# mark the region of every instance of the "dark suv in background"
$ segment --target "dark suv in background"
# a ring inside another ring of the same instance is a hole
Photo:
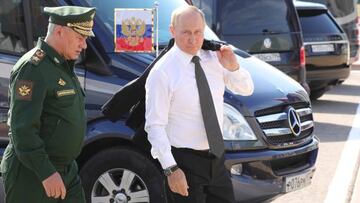
[[[347,35],[348,39],[349,38],[351,63],[357,60],[359,56],[358,51],[359,53],[359,48],[360,42],[358,38],[359,34],[357,5],[359,1],[357,0],[302,0],[305,1],[317,3],[320,3],[324,5],[329,9],[330,13],[334,16],[336,21],[342,28]]]
[[[306,83],[305,68],[305,55],[300,26],[294,5],[292,0],[200,0],[187,0],[204,11],[208,26],[223,40],[247,52],[276,67],[300,83],[308,92],[309,89]]]
[[[306,54],[306,62],[307,80],[311,90],[311,94],[310,95],[311,99],[316,99],[322,96],[329,87],[329,86],[338,84],[345,80],[350,75],[350,53],[349,42],[345,32],[343,30],[337,23],[326,7],[323,4],[295,1],[295,5],[298,13],[302,29],[304,43]]]

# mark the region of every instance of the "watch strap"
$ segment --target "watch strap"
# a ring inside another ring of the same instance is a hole
[[[174,165],[169,167],[165,169],[164,170],[164,174],[165,176],[169,176],[170,175],[174,172],[179,168],[178,165]]]

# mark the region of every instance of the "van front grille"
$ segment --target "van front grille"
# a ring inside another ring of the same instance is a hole
[[[296,103],[288,105],[279,106],[262,110],[255,112],[256,118],[260,126],[263,131],[265,136],[265,140],[271,145],[278,146],[287,146],[291,145],[298,144],[305,142],[312,136],[314,128],[314,124],[311,107],[308,103]]]

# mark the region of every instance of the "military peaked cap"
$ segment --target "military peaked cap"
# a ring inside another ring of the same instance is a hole
[[[59,25],[66,26],[71,28],[78,33],[82,35],[89,36],[94,36],[94,34],[92,30],[93,26],[93,20],[95,13],[95,8],[91,7],[68,6],[63,6],[59,7],[45,7],[44,9],[44,13],[50,15],[49,22],[52,23]]]

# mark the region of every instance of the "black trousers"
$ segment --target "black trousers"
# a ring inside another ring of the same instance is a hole
[[[172,147],[172,153],[179,167],[184,171],[189,188],[188,190],[189,194],[187,197],[170,191],[170,202],[177,203],[235,203],[234,194],[229,172],[226,169],[224,165],[224,156],[218,158],[206,151],[201,151],[184,148],[178,148]]]

